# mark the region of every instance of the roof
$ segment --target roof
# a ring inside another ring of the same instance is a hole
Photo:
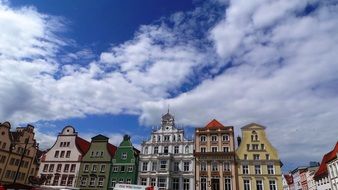
[[[285,174],[284,173],[284,177],[288,185],[294,184],[293,183],[293,177],[291,175]]]
[[[107,147],[108,151],[112,158],[113,156],[114,158],[115,153],[117,149],[117,147],[109,143],[107,143]]]
[[[318,170],[317,171],[314,176],[315,181],[316,180],[324,176],[327,176],[328,174],[327,167],[327,163],[332,160],[336,158],[337,158],[338,148],[338,140],[333,150],[323,156],[323,158]]]
[[[251,127],[252,126],[256,126],[260,127],[264,129],[266,129],[266,127],[262,125],[255,123],[252,123],[248,124],[242,127],[241,129],[247,129]]]
[[[206,125],[205,128],[210,129],[215,129],[224,128],[224,125],[220,123],[220,122],[215,119],[214,119]]]
[[[109,138],[103,135],[99,134],[100,135],[97,135],[93,137],[92,136],[92,141],[108,141]]]
[[[83,155],[89,150],[90,144],[89,142],[85,140],[80,137],[77,136],[75,140],[76,145],[79,150]]]

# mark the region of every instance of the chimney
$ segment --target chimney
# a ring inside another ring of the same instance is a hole
[[[239,135],[237,138],[238,148],[240,146],[241,142],[241,137]]]

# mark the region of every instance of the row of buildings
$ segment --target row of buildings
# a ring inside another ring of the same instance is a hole
[[[338,190],[338,141],[335,146],[331,151],[324,155],[322,160],[320,164],[316,162],[310,162],[309,166],[298,167],[288,173],[283,175],[283,190]]]
[[[107,137],[100,135],[93,137],[90,142],[81,138],[72,126],[67,126],[60,132],[54,145],[44,152],[39,151],[38,145],[34,139],[34,127],[30,125],[24,128],[17,128],[16,132],[11,132],[11,125],[7,122],[0,124],[0,182],[4,184],[14,183],[40,185],[45,187],[91,189],[113,189],[116,183],[147,185],[165,190],[280,190],[289,186],[290,175],[282,175],[281,169],[282,165],[277,151],[271,144],[266,135],[264,126],[254,123],[249,124],[241,128],[242,135],[236,139],[233,126],[225,126],[216,120],[210,121],[206,126],[195,129],[194,139],[187,139],[183,129],[175,127],[175,118],[168,112],[162,116],[160,127],[152,132],[147,141],[142,142],[140,151],[134,148],[128,135],[124,136],[123,140],[118,147],[109,143]],[[333,152],[323,159],[325,166],[331,164]],[[321,164],[318,170],[313,170],[318,177],[322,176]],[[318,186],[317,182],[313,183]],[[292,189],[300,189],[296,187]]]

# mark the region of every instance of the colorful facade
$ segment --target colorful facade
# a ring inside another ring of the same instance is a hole
[[[0,183],[5,184],[9,184],[16,183],[26,185],[30,184],[30,177],[34,177],[37,175],[39,167],[36,155],[39,151],[38,149],[38,145],[35,139],[34,126],[28,125],[25,127],[20,127],[16,128],[16,131],[11,131],[11,126],[9,122],[5,122],[0,125]]]
[[[95,189],[102,190],[107,189],[110,183],[109,178],[111,166],[111,161],[116,151],[116,147],[108,142],[109,138],[102,135],[98,135],[93,137],[89,149],[82,159],[79,171],[77,186],[82,189],[94,190]]]
[[[42,178],[47,178],[43,185],[46,186],[50,186],[56,188],[60,188],[75,187],[82,159],[86,152],[88,151],[90,143],[83,139],[78,136],[78,134],[72,126],[66,126],[59,134],[55,143],[41,158],[41,164],[39,170],[39,176]]]
[[[195,173],[196,177],[195,190],[234,190],[238,189],[237,173],[236,166],[235,155],[235,151],[234,130],[232,126],[223,126],[221,123],[214,119],[203,128],[197,128],[195,131]]]
[[[282,164],[279,158],[278,152],[272,145],[268,139],[265,132],[265,127],[258,124],[252,123],[241,128],[242,134],[242,139],[236,152],[238,165],[237,165],[239,184],[239,190],[262,190],[264,189],[275,190],[283,189],[282,184],[282,177],[281,168]]]
[[[138,165],[139,161],[139,154],[140,152],[136,149],[134,148],[130,140],[130,136],[126,135],[125,135],[114,156],[112,160],[112,164],[111,166],[112,168],[110,172],[110,180],[109,188],[112,189],[114,188],[116,183],[129,184],[137,184]]]

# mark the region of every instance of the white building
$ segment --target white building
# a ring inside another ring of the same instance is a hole
[[[317,190],[316,181],[315,183],[314,176],[315,174],[319,167],[320,166],[314,166],[312,167],[308,167],[306,174],[307,183],[308,187],[308,190]]]
[[[142,147],[140,157],[140,166],[138,178],[138,183],[141,185],[149,185],[156,186],[160,189],[165,190],[194,190],[194,161],[193,150],[194,144],[193,140],[187,140],[184,136],[184,131],[175,127],[174,117],[169,112],[163,116],[160,129],[153,131],[149,140],[142,143]]]
[[[77,136],[77,132],[75,130],[72,126],[66,126],[58,136],[56,141],[54,145],[42,156],[41,160],[41,164],[39,170],[39,175],[42,177],[46,177],[47,179],[44,184],[45,186],[66,187],[76,187],[76,181],[80,166],[81,161],[84,154],[88,151],[90,143],[83,139]]]
[[[328,167],[330,181],[332,186],[332,190],[338,190],[338,153],[334,154],[332,155],[334,155],[331,160],[328,160],[327,165],[327,169]],[[337,145],[338,147],[338,142]]]

